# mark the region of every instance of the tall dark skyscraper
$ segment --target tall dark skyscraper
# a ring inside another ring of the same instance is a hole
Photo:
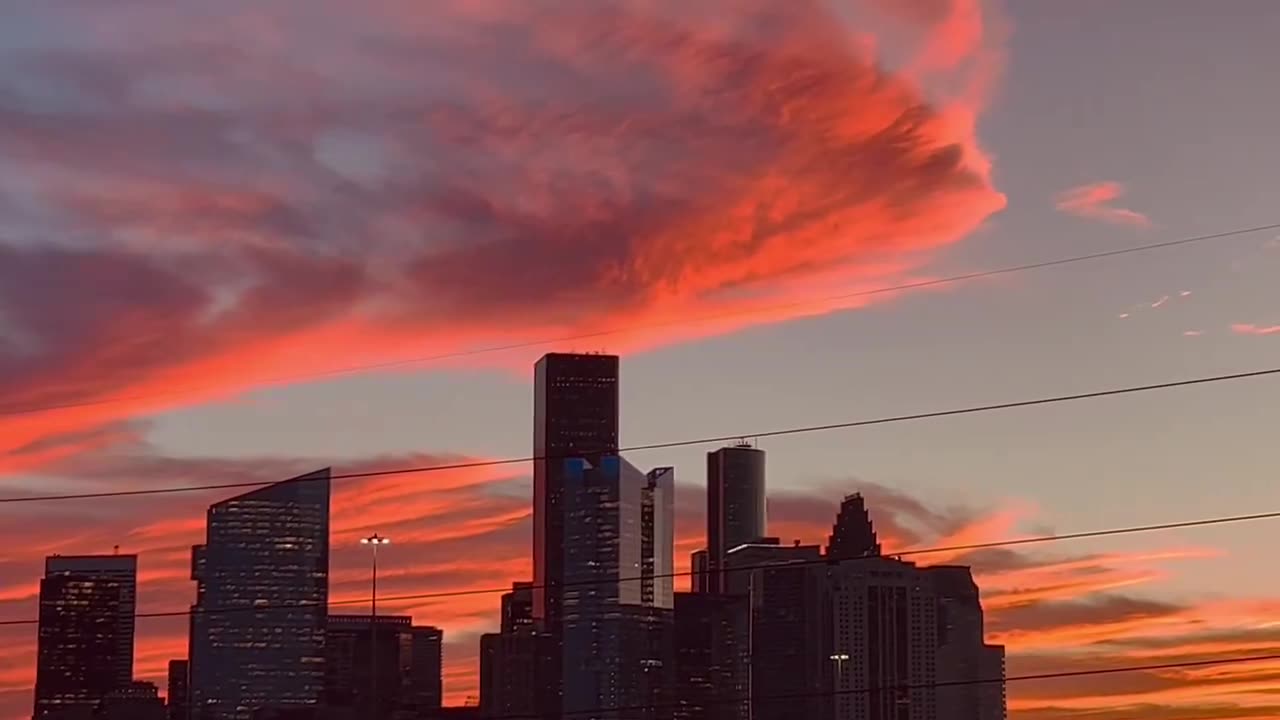
[[[316,705],[322,698],[324,686],[324,650],[328,594],[330,470],[324,469],[213,504],[207,512],[206,543],[193,548],[193,576],[197,583],[197,600],[192,609],[190,651],[193,720],[248,720],[258,707]]]
[[[794,720],[798,718],[826,718],[829,711],[824,674],[828,662],[824,632],[828,609],[824,571],[820,563],[821,547],[814,545],[783,546],[771,537],[759,543],[738,546],[729,552],[726,562],[727,593],[748,596],[751,609],[749,674],[752,720]]]
[[[168,720],[188,720],[190,699],[189,688],[189,665],[188,660],[169,660],[167,673],[168,681],[166,701]]]
[[[737,546],[756,542],[766,536],[765,452],[744,443],[707,453],[707,522],[708,562],[707,589],[711,592],[724,592],[725,584],[723,570],[727,553]]]
[[[89,712],[112,691],[128,688],[132,683],[137,562],[135,555],[106,555],[102,556],[52,556],[46,559],[45,575],[40,584],[38,638],[34,719],[39,720],[68,716],[76,712]]]
[[[543,356],[535,366],[534,435],[534,567],[533,602],[534,616],[553,632],[559,621],[563,578],[564,516],[563,504],[565,459],[580,458],[596,464],[603,456],[616,454],[619,441],[619,357],[607,355],[553,353]]]
[[[562,640],[565,530],[565,459],[578,458],[597,464],[603,456],[616,454],[619,441],[619,357],[610,355],[552,353],[544,356],[535,365],[534,432],[534,489],[533,524],[534,578],[532,600],[533,615],[549,638],[553,655],[559,657],[558,647]],[[552,664],[538,680],[542,698],[538,702],[539,711],[547,718],[559,719],[562,696],[562,682],[558,675],[560,667]]]

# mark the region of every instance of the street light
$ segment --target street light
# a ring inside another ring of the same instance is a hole
[[[391,542],[390,538],[384,537],[375,533],[371,536],[360,538],[360,544],[372,547],[372,580],[371,591],[370,642],[370,662],[371,678],[370,683],[371,693],[370,698],[371,720],[378,720],[377,709],[377,663],[376,626],[377,615],[376,611],[377,589],[377,566],[378,548]]]

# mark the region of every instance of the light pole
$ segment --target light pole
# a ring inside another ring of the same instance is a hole
[[[370,700],[371,720],[378,720],[377,709],[377,659],[376,630],[377,614],[376,610],[377,590],[377,560],[379,547],[391,543],[390,539],[375,533],[369,536],[360,539],[361,544],[370,546],[372,550],[372,581],[371,590],[370,641],[370,669],[371,673],[370,686]]]
[[[837,705],[842,705],[844,697],[843,693],[844,689],[843,674],[844,663],[850,660],[850,655],[843,652],[830,654],[830,660],[836,664],[836,672],[833,684],[833,696]],[[837,717],[843,716],[842,708],[837,708]]]

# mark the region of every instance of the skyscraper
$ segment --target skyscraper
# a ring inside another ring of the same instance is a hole
[[[174,659],[168,662],[168,683],[166,700],[168,720],[189,720],[189,664],[187,660]]]
[[[676,593],[674,612],[674,671],[675,683],[672,720],[746,720],[749,716],[747,702],[740,700],[749,696],[748,671],[750,632],[750,610],[747,596],[716,593]]]
[[[670,575],[671,549],[668,534],[672,519],[671,472],[667,469],[645,475],[617,455],[600,457],[595,463],[585,459],[566,460],[563,475],[564,538],[563,561],[564,580],[561,660],[564,714],[576,714],[604,708],[627,708],[589,712],[585,717],[625,720],[653,718],[667,698],[673,667],[670,656],[672,594],[669,583],[657,582]]]
[[[548,670],[551,677],[559,679],[559,652],[550,635],[542,630],[533,618],[533,591],[529,582],[515,582],[510,592],[501,597],[501,624],[499,633],[485,634],[481,639],[480,681],[481,687],[481,715],[488,718],[533,717],[545,698]]]
[[[79,711],[91,710],[111,691],[128,688],[132,682],[137,564],[135,555],[55,556],[46,558],[45,575],[40,584],[37,660],[34,717],[38,720],[55,718]]]
[[[712,592],[724,592],[723,570],[727,553],[737,546],[758,541],[766,535],[765,452],[742,442],[707,454],[707,501],[708,589]]]
[[[324,690],[324,649],[328,591],[330,469],[323,469],[216,503],[207,510],[206,543],[193,548],[193,577],[197,583],[197,600],[192,609],[190,651],[193,720],[248,720],[257,707],[317,705]]]
[[[610,355],[550,353],[535,364],[534,429],[534,468],[533,547],[534,553],[533,614],[554,646],[561,642],[565,534],[564,481],[565,459],[581,458],[594,463],[606,455],[616,454],[619,440],[619,357]],[[542,697],[538,704],[545,717],[558,719],[560,714],[561,682],[558,676],[559,665],[548,667],[539,681]],[[551,648],[558,658],[559,648]]]
[[[971,569],[963,566],[936,566],[921,569],[931,581],[937,597],[938,642],[937,659],[937,696],[939,720],[1005,720],[1006,704],[1003,684],[991,680],[1004,678],[1004,647],[985,643],[984,617],[978,588],[973,579]]]
[[[724,575],[728,594],[748,596],[751,610],[749,654],[750,716],[753,720],[793,720],[797,718],[824,718],[828,716],[824,679],[827,654],[824,634],[827,610],[825,574],[821,563],[821,547],[814,545],[781,546],[775,538],[764,538],[761,542],[736,546],[727,555]]]
[[[845,496],[841,504],[832,532],[828,537],[827,555],[832,558],[841,560],[845,559],[881,555],[881,548],[863,497],[859,492]]]

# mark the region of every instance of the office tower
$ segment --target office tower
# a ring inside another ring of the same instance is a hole
[[[189,661],[175,659],[168,662],[167,713],[168,720],[189,720]]]
[[[102,700],[93,716],[94,720],[164,720],[166,716],[165,702],[160,698],[157,686],[150,682],[134,681],[124,686],[110,691]]]
[[[675,684],[672,720],[748,720],[749,704],[742,699],[749,695],[748,664],[750,610],[746,595],[695,593],[676,593],[674,601],[674,670]]]
[[[553,644],[561,642],[564,524],[565,510],[563,504],[565,458],[580,457],[593,462],[617,451],[619,439],[619,357],[609,355],[552,353],[544,356],[535,364],[534,431],[534,567],[533,604],[534,616]],[[562,691],[558,663],[542,669],[538,707],[548,720],[559,720]],[[552,647],[551,651],[558,657],[559,649]]]
[[[55,556],[46,558],[44,578],[40,581],[37,659],[34,718],[40,720],[91,709],[111,691],[128,687],[132,681],[137,564],[135,555]]]
[[[723,570],[727,553],[737,546],[755,542],[766,535],[765,452],[742,443],[707,453],[707,527],[709,588],[710,592],[724,592]]]
[[[690,554],[690,592],[699,593],[710,592],[709,569],[709,552],[705,549],[700,549]]]
[[[645,475],[618,456],[605,456],[594,462],[586,459],[566,459],[563,473],[564,509],[562,656],[563,707],[565,715],[606,708],[587,714],[592,718],[625,720],[654,718],[668,698],[673,667],[670,657],[672,595],[669,586],[654,581],[669,572],[671,558],[670,539],[665,537],[672,518],[669,469]]]
[[[533,591],[530,582],[515,582],[510,592],[501,597],[501,624],[499,633],[484,634],[481,638],[480,678],[481,692],[481,715],[488,718],[533,717],[546,697],[547,676],[558,679],[560,656],[550,634],[541,630],[533,617]]]
[[[346,708],[369,720],[383,720],[405,713],[417,715],[439,708],[442,703],[442,657],[443,633],[439,628],[413,625],[410,616],[378,616],[370,633],[370,615],[330,615],[327,619],[325,653],[325,704],[331,708]],[[376,667],[376,702],[371,702],[375,686],[372,675]]]
[[[970,568],[962,566],[934,566],[920,570],[929,578],[936,593],[938,634],[937,643],[937,703],[939,720],[1004,720],[1006,713],[1003,683],[989,681],[1004,678],[1004,647],[985,644],[984,617],[978,588],[973,579]]]
[[[193,720],[249,720],[257,708],[307,706],[320,703],[324,687],[324,649],[328,594],[330,469],[323,469],[216,503],[207,511],[206,542],[193,548],[193,578],[197,583],[197,598],[191,615],[190,668]]]
[[[828,610],[825,573],[820,547],[813,545],[782,546],[775,538],[766,538],[757,543],[741,545],[729,551],[725,559],[724,576],[728,593],[748,596],[751,608],[749,677],[752,720],[788,720],[828,717],[829,709],[824,676],[828,657],[825,630]]]
[[[845,497],[842,502],[832,532],[828,537],[827,556],[838,560],[881,555],[881,549],[863,497],[859,492]]]
[[[405,676],[404,699],[402,706],[419,715],[439,710],[443,704],[443,629],[431,626],[412,626],[408,634],[408,671]],[[402,664],[407,659],[402,657]]]
[[[560,586],[563,582],[562,549],[564,542],[563,478],[566,458],[582,458],[594,463],[606,455],[616,454],[619,440],[619,357],[609,355],[552,353],[544,356],[535,365],[534,430],[534,616],[553,631],[559,623]]]

